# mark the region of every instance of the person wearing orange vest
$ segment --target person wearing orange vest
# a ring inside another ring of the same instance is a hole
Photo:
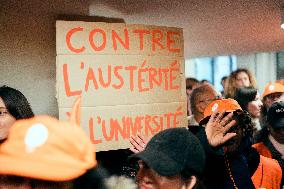
[[[282,173],[283,172],[284,164],[284,102],[280,101],[281,102],[276,102],[272,104],[268,111],[267,116],[268,129],[266,133],[262,135],[262,141],[253,145],[254,148],[262,155],[266,157],[276,159],[280,165],[282,169]],[[282,178],[282,188],[284,185],[284,178]]]
[[[252,189],[256,188],[279,189],[282,175],[281,169],[277,161],[260,155],[252,146],[252,139],[253,123],[251,118],[247,112],[242,110],[239,104],[234,99],[220,99],[222,100],[217,100],[208,105],[204,112],[204,119],[199,123],[206,127],[197,134],[205,150],[207,156],[206,161],[204,178],[203,183],[209,189]]]

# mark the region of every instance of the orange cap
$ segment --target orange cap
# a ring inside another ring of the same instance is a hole
[[[284,86],[282,84],[278,83],[270,83],[266,85],[264,91],[263,95],[261,96],[264,97],[270,94],[275,93],[284,93]]]
[[[77,178],[85,173],[89,169],[94,167],[97,163],[95,160],[91,143],[81,128],[68,122],[57,121],[57,119],[46,116],[40,116],[24,120],[19,120],[12,126],[7,140],[0,146],[0,174],[14,175],[19,176],[32,178],[51,181],[67,181]]]
[[[242,109],[236,100],[232,99],[228,98],[230,99],[224,99],[216,100],[212,102],[205,108],[204,113],[204,119],[201,120],[200,124],[204,124],[209,118],[213,113],[214,111],[218,111],[216,112],[220,113],[224,111],[227,112],[234,112],[236,110],[242,110]]]

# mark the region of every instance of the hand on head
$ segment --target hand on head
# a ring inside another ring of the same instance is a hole
[[[236,124],[236,120],[232,120],[233,113],[230,113],[224,117],[225,112],[224,111],[218,114],[218,112],[216,111],[214,111],[206,125],[205,130],[208,141],[211,146],[215,147],[219,146],[223,144],[232,138],[236,136],[236,133],[234,133],[228,132],[230,128],[234,126]]]

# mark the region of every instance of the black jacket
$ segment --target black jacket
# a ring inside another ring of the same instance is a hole
[[[222,147],[214,148],[209,145],[205,132],[204,128],[200,126],[199,131],[193,130],[203,146],[206,153],[206,163],[204,177],[202,181],[206,188],[211,189],[234,189],[234,185],[232,179],[229,174],[228,167],[225,162],[225,155],[224,151]],[[253,189],[255,188],[252,182],[251,177],[256,170],[260,161],[260,155],[255,149],[251,147],[251,144],[247,144],[243,143],[242,146],[248,146],[236,154],[227,157],[229,164],[230,171],[236,186],[240,189]],[[191,130],[190,126],[188,130]]]

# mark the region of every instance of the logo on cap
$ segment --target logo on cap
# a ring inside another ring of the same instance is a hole
[[[275,87],[274,85],[270,85],[269,88],[270,91],[272,91],[276,88]]]
[[[27,153],[31,153],[37,148],[41,146],[47,141],[48,137],[48,130],[45,125],[44,125],[40,123],[35,123],[37,124],[33,124],[27,131],[24,142],[25,142],[26,147],[26,151]]]
[[[284,108],[279,108],[281,109],[276,109],[276,113],[284,112]]]
[[[219,106],[216,102],[212,107],[211,111],[212,109],[212,113],[213,112],[218,109],[218,105]]]

